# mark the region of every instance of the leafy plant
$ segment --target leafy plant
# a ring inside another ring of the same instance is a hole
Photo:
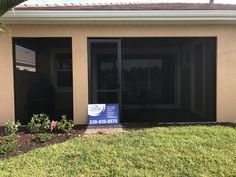
[[[30,132],[34,133],[39,132],[44,132],[48,130],[49,130],[50,126],[50,121],[48,115],[47,115],[43,113],[41,114],[34,114],[32,118],[30,119],[32,120],[28,123],[28,127],[30,131]]]
[[[38,135],[35,139],[36,142],[39,143],[43,143],[49,141],[51,141],[53,139],[54,135],[52,134],[46,133],[42,133]]]
[[[10,0],[12,1],[6,0],[1,0],[0,3],[0,16],[1,16],[5,13],[12,8],[13,8],[17,5],[27,0]]]
[[[5,135],[16,134],[16,133],[19,129],[20,124],[21,125],[19,121],[16,122],[16,123],[12,121],[8,121],[6,124],[5,129],[4,127],[4,131]]]
[[[17,138],[17,135],[11,134],[13,135],[10,135],[3,137],[3,140],[6,142],[15,142]]]
[[[10,0],[12,1],[6,0],[0,0],[0,17],[5,13],[12,8],[13,8],[17,5],[27,0]],[[5,34],[7,34],[9,37],[11,34],[11,33],[9,29],[4,24],[0,23],[0,35]]]
[[[67,120],[67,119],[66,115],[62,115],[62,117],[61,121],[57,122],[57,126],[56,124],[57,128],[57,130],[61,132],[66,132],[72,130],[72,129],[74,126],[73,122],[71,120]]]
[[[6,136],[1,139],[0,140],[0,154],[6,154],[11,152],[15,150],[16,150],[17,146],[16,142],[17,136],[13,134]]]
[[[9,37],[11,36],[12,32],[8,27],[7,25],[3,24],[0,22],[0,35],[3,35]]]

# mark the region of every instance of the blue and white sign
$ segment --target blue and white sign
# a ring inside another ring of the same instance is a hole
[[[118,124],[119,122],[119,104],[89,104],[88,107],[88,113],[89,125],[101,125]]]

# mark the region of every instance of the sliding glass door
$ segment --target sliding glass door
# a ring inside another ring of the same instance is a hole
[[[104,104],[105,103],[117,103],[121,104],[121,100],[120,79],[120,69],[121,69],[120,65],[121,61],[120,52],[120,40],[98,40],[94,39],[89,41],[89,52],[90,72],[89,70],[90,78],[89,86],[90,88],[90,103],[96,104],[100,103]]]
[[[122,80],[123,86],[123,100],[124,106],[132,108],[145,108],[153,106],[153,107],[168,106],[174,106],[176,103],[175,93],[176,91],[176,61],[174,56],[156,56],[152,58],[141,58],[140,59],[138,55],[133,58],[131,56],[127,58],[123,58],[123,82]]]
[[[176,57],[170,54],[161,55],[152,42],[147,41],[143,41],[143,43],[134,43],[133,40],[117,39],[89,39],[89,46],[89,102],[93,104],[118,103],[120,107],[121,122],[126,122],[128,117],[132,117],[131,121],[135,122],[139,119],[140,111],[150,114],[154,117],[156,117],[156,111],[160,106],[168,107],[172,107],[176,106]]]

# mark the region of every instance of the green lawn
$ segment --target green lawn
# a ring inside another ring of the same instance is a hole
[[[72,139],[64,143],[49,146],[44,148],[40,148],[23,155],[0,161],[0,176],[14,176],[18,177],[23,176],[27,176],[31,177],[36,176],[105,176],[138,176],[142,177],[147,176],[180,176],[201,177],[220,176],[236,176],[236,128],[217,126],[210,127],[202,126],[187,126],[185,127],[152,128],[143,130],[132,131],[124,133],[119,133],[112,135],[89,135]]]

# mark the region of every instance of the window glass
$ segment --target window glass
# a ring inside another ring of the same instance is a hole
[[[56,56],[56,78],[57,78],[56,82],[57,88],[71,88],[72,86],[72,54],[70,53],[57,53]]]
[[[58,53],[60,54],[56,54],[56,69],[59,70],[71,70],[72,68],[72,54],[62,53]]]

